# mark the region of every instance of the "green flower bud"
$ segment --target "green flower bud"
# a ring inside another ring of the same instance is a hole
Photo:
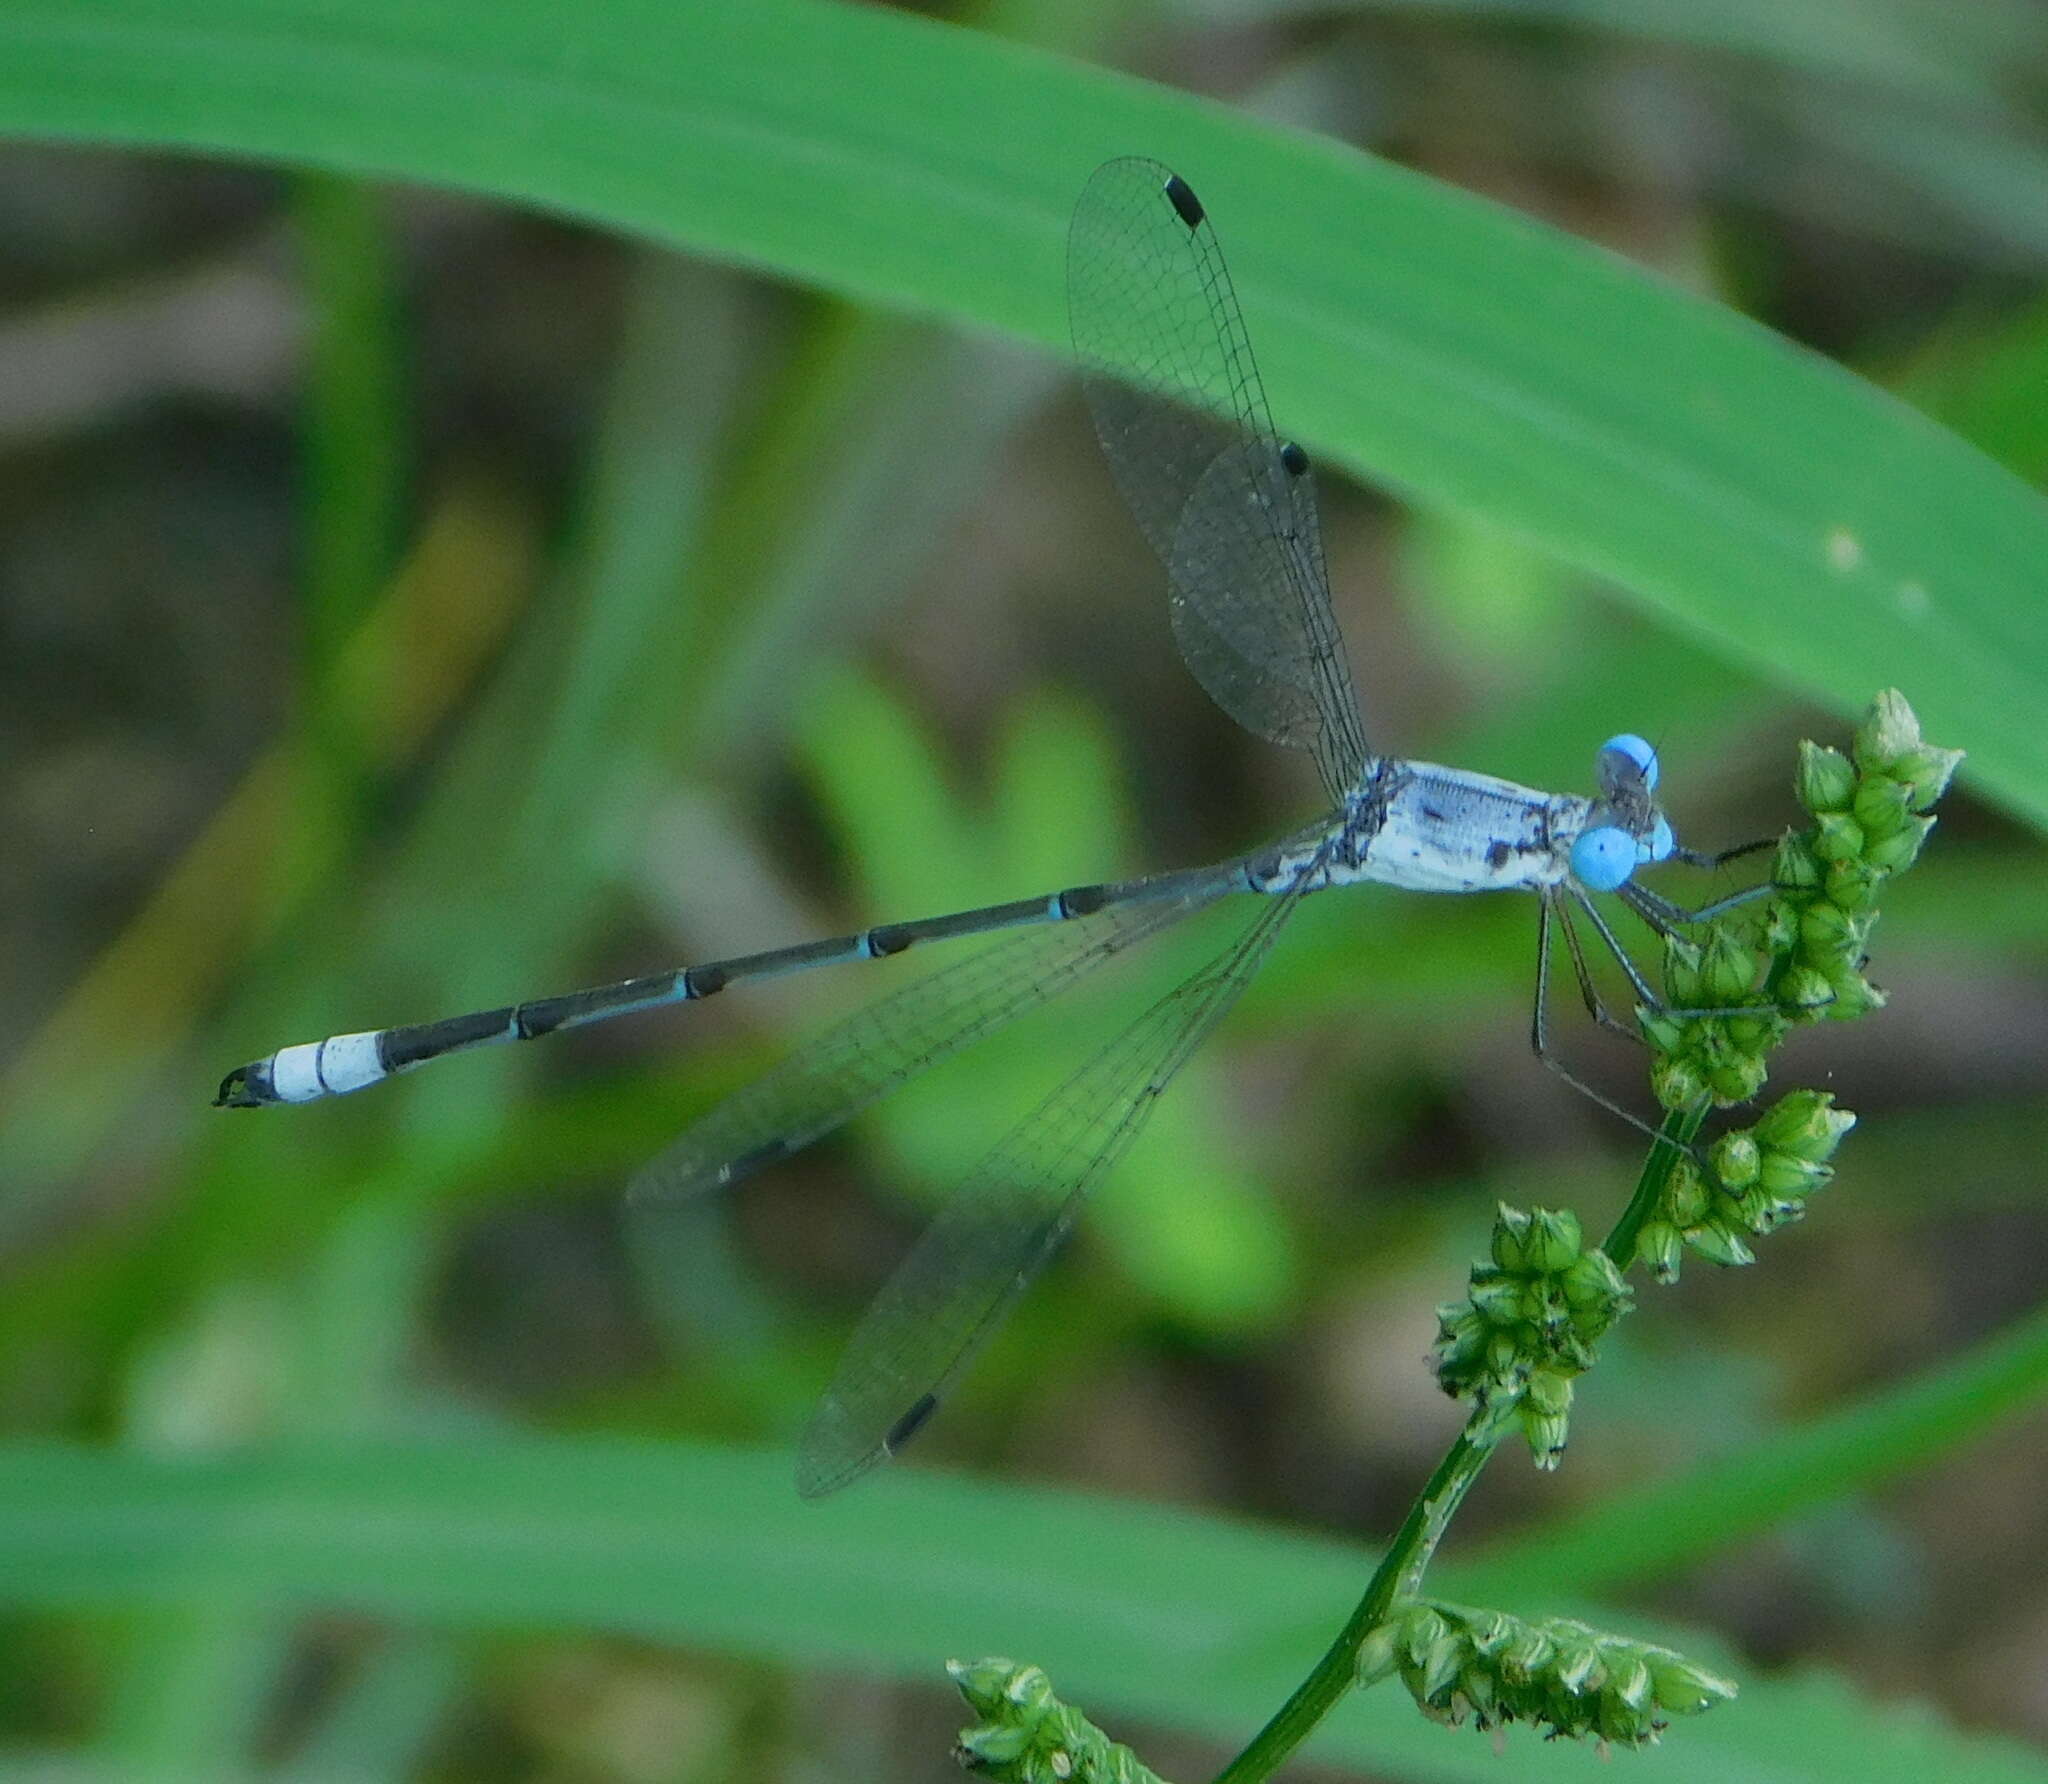
[[[1490,1328],[1503,1329],[1519,1323],[1523,1316],[1522,1282],[1514,1276],[1474,1271],[1469,1304],[1480,1319]]]
[[[1526,1404],[1537,1413],[1555,1416],[1568,1413],[1573,1401],[1573,1381],[1569,1375],[1550,1369],[1538,1369],[1532,1373],[1524,1395]]]
[[[1690,1156],[1682,1156],[1675,1161],[1666,1182],[1662,1198],[1662,1213],[1681,1228],[1690,1227],[1704,1217],[1708,1206],[1708,1190],[1699,1168]]]
[[[1533,1464],[1539,1471],[1552,1472],[1560,1466],[1568,1441],[1568,1421],[1562,1416],[1537,1414],[1524,1408],[1520,1414],[1523,1436],[1530,1450]]]
[[[1617,1657],[1611,1666],[1604,1692],[1610,1699],[1632,1711],[1640,1711],[1650,1706],[1654,1699],[1654,1684],[1649,1665],[1639,1653],[1625,1652]]]
[[[1931,817],[1909,818],[1900,831],[1875,843],[1867,850],[1865,859],[1869,866],[1884,873],[1897,873],[1909,867],[1916,861],[1929,833],[1937,820]]]
[[[1468,1644],[1475,1658],[1492,1660],[1513,1639],[1519,1627],[1519,1620],[1497,1610],[1482,1610],[1467,1613],[1465,1623]]]
[[[1786,892],[1814,891],[1820,888],[1824,867],[1808,839],[1796,833],[1788,832],[1779,842],[1773,866],[1772,879],[1775,886]]]
[[[1400,1626],[1397,1620],[1391,1619],[1375,1626],[1361,1643],[1355,1664],[1355,1678],[1360,1685],[1368,1687],[1395,1673],[1400,1659]]]
[[[1901,831],[1869,844],[1862,860],[1831,863],[1825,874],[1824,891],[1827,901],[1845,911],[1859,915],[1873,909],[1885,871],[1874,863],[1874,857],[1897,844],[1905,833]]]
[[[1679,1281],[1683,1244],[1679,1230],[1668,1221],[1655,1219],[1645,1223],[1638,1234],[1637,1249],[1655,1281],[1663,1285],[1669,1285]]]
[[[1857,948],[1860,941],[1853,919],[1837,907],[1825,902],[1818,902],[1804,909],[1800,918],[1800,945],[1816,963]]]
[[[1565,1691],[1577,1694],[1596,1687],[1604,1672],[1596,1642],[1574,1636],[1559,1638],[1557,1656],[1550,1671],[1557,1684]]]
[[[1661,1106],[1672,1111],[1684,1110],[1701,1102],[1708,1095],[1705,1080],[1697,1069],[1681,1056],[1670,1055],[1657,1057],[1652,1063],[1651,1078],[1653,1093]]]
[[[1607,1324],[1628,1306],[1630,1297],[1625,1280],[1609,1256],[1602,1250],[1595,1248],[1583,1252],[1565,1271],[1560,1286],[1566,1303],[1578,1313],[1597,1312]]]
[[[1715,1142],[1709,1157],[1720,1184],[1738,1192],[1745,1189],[1757,1180],[1761,1154],[1757,1140],[1750,1131],[1732,1130]]]
[[[1496,1218],[1491,1237],[1490,1250],[1494,1263],[1501,1271],[1516,1275],[1526,1274],[1530,1267],[1528,1243],[1531,1220],[1529,1212],[1502,1203],[1497,1206]]]
[[[1649,1658],[1656,1704],[1672,1714],[1692,1714],[1737,1695],[1736,1686],[1668,1650],[1652,1649]]]
[[[985,1770],[1014,1765],[1031,1749],[1037,1731],[1012,1724],[991,1723],[976,1726],[963,1732],[958,1741],[958,1750],[963,1757],[963,1763]]]
[[[1757,976],[1757,961],[1753,952],[1726,929],[1715,929],[1703,957],[1699,979],[1700,994],[1707,1000],[1706,1007],[1718,1009],[1740,1007],[1752,1002]]]
[[[1861,973],[1844,961],[1828,974],[1833,998],[1825,1013],[1827,1020],[1840,1021],[1852,1020],[1886,1006],[1887,998],[1885,993],[1862,977]]]
[[[1522,1283],[1520,1301],[1520,1316],[1522,1324],[1547,1334],[1563,1323],[1567,1310],[1552,1281],[1542,1276],[1534,1276]]]
[[[1865,777],[1858,785],[1850,809],[1854,819],[1872,841],[1895,834],[1905,825],[1908,817],[1908,788],[1900,782],[1883,776]]]
[[[1525,1683],[1540,1673],[1547,1672],[1553,1663],[1556,1651],[1556,1644],[1542,1629],[1525,1623],[1501,1650],[1500,1667],[1503,1678],[1512,1684]]]
[[[1467,1657],[1467,1648],[1461,1634],[1447,1629],[1435,1642],[1431,1643],[1417,1662],[1419,1677],[1416,1688],[1420,1696],[1437,1699],[1456,1683]]]
[[[1832,1093],[1801,1088],[1788,1093],[1762,1114],[1753,1130],[1759,1145],[1767,1151],[1788,1153],[1817,1162],[1829,1159],[1857,1120],[1852,1111],[1835,1108]]]
[[[1765,1189],[1757,1186],[1736,1199],[1732,1206],[1732,1215],[1727,1224],[1741,1228],[1756,1236],[1766,1235],[1781,1221],[1778,1211],[1793,1205],[1775,1198]]]
[[[1823,973],[1808,965],[1793,965],[1781,975],[1777,984],[1777,994],[1781,1007],[1806,1020],[1818,1020],[1831,1008],[1835,1000],[1834,988]]]
[[[1846,814],[1829,812],[1816,818],[1813,845],[1814,854],[1824,863],[1859,860],[1866,841],[1861,827]]]
[[[1491,1726],[1497,1719],[1496,1713],[1499,1697],[1497,1682],[1490,1666],[1472,1665],[1466,1668],[1460,1679],[1459,1690],[1471,1707],[1477,1726],[1484,1728]]]
[[[1797,946],[1799,934],[1798,914],[1805,902],[1810,902],[1813,893],[1797,894],[1798,903],[1782,894],[1772,900],[1766,910],[1759,936],[1759,943],[1767,954],[1775,959],[1787,955]]]
[[[1773,1152],[1764,1155],[1758,1189],[1765,1196],[1779,1199],[1802,1200],[1831,1181],[1834,1173],[1832,1166],[1799,1158],[1790,1154]]]
[[[1705,1007],[1700,982],[1701,951],[1697,945],[1674,935],[1666,938],[1663,978],[1667,1000],[1674,1008],[1688,1009]]]
[[[1855,767],[1842,751],[1803,740],[1799,746],[1799,764],[1795,779],[1795,794],[1803,808],[1816,815],[1846,812],[1850,807],[1857,781]]]
[[[1908,784],[1910,806],[1917,811],[1925,812],[1944,795],[1957,768],[1965,755],[1965,751],[1941,749],[1923,745],[1920,749],[1907,752],[1898,758],[1891,770],[1893,777]]]
[[[1639,1028],[1651,1048],[1656,1052],[1669,1053],[1676,1051],[1683,1045],[1687,1026],[1683,1020],[1639,1005],[1635,1012]]]
[[[1740,1238],[1720,1225],[1709,1222],[1687,1230],[1684,1235],[1687,1244],[1707,1261],[1726,1267],[1740,1267],[1754,1262],[1754,1253]]]
[[[1444,1617],[1436,1608],[1424,1601],[1414,1601],[1400,1618],[1400,1639],[1403,1652],[1409,1662],[1418,1664],[1431,1647],[1443,1638],[1449,1627]]]
[[[1583,1242],[1581,1228],[1576,1214],[1568,1210],[1535,1209],[1533,1213],[1526,1240],[1529,1269],[1552,1275],[1565,1269],[1581,1255]]]
[[[1901,757],[1924,747],[1917,718],[1909,704],[1897,690],[1885,690],[1876,697],[1865,719],[1853,737],[1852,748],[1857,765],[1867,773],[1890,773]]]
[[[1748,1054],[1759,1054],[1772,1048],[1784,1037],[1785,1025],[1782,1019],[1774,1016],[1730,1017],[1721,1019],[1723,1030],[1730,1045],[1740,1052]]]
[[[1465,1306],[1443,1310],[1455,1316],[1442,1321],[1433,1354],[1437,1374],[1448,1392],[1457,1393],[1460,1386],[1478,1367],[1483,1357],[1490,1334],[1485,1324]]]
[[[1715,1066],[1708,1075],[1708,1082],[1715,1101],[1725,1107],[1748,1101],[1758,1093],[1768,1078],[1768,1067],[1763,1059],[1752,1056],[1735,1055]]]
[[[985,1713],[1000,1704],[1007,1703],[1009,1686],[1020,1674],[1038,1670],[1034,1668],[1019,1668],[1016,1663],[1003,1658],[985,1658],[974,1662],[947,1662],[947,1672],[972,1708]]]

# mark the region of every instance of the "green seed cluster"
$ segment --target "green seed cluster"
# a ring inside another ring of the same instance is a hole
[[[1721,1108],[1751,1099],[1762,1089],[1768,1074],[1767,1058],[1790,1030],[1790,1018],[1769,1008],[1768,961],[1735,927],[1716,925],[1703,946],[1676,935],[1666,939],[1663,974],[1667,1011],[1640,1011],[1639,1019],[1655,1053],[1651,1070],[1652,1091],[1666,1110],[1682,1110],[1709,1100]],[[1672,1011],[1739,1010],[1746,1013],[1729,1015],[1680,1015]]]
[[[1764,924],[1764,942],[1774,961],[1769,989],[1774,1001],[1806,1019],[1852,1019],[1882,1005],[1883,996],[1861,976],[1882,883],[1914,863],[1935,823],[1930,811],[1946,790],[1964,753],[1927,745],[1911,708],[1896,690],[1880,694],[1852,742],[1851,754],[1804,742],[1795,787],[1801,804],[1816,820],[1810,833],[1789,835],[1780,846],[1773,877],[1777,892]]]
[[[1361,1647],[1357,1671],[1363,1684],[1398,1674],[1424,1713],[1453,1727],[1469,1719],[1481,1730],[1527,1721],[1552,1738],[1592,1739],[1632,1747],[1654,1742],[1672,1717],[1696,1713],[1735,1696],[1735,1687],[1669,1649],[1610,1635],[1563,1617],[1528,1621],[1500,1612],[1417,1599],[1376,1628]]]
[[[948,1672],[979,1721],[962,1733],[954,1755],[963,1768],[1011,1784],[1162,1784],[1127,1747],[1111,1741],[1076,1711],[1059,1702],[1046,1675],[1036,1666],[992,1657],[974,1662],[948,1662]]]
[[[1594,1344],[1632,1304],[1625,1282],[1605,1252],[1585,1246],[1577,1216],[1567,1210],[1519,1210],[1503,1204],[1498,1210],[1488,1257],[1472,1267],[1468,1299],[1438,1308],[1439,1328],[1433,1359],[1439,1383],[1447,1393],[1519,1426],[1540,1468],[1555,1468],[1565,1448],[1574,1378],[1594,1363]]]
[[[1852,1113],[1835,1108],[1830,1094],[1802,1088],[1783,1097],[1751,1128],[1728,1131],[1707,1153],[1713,1180],[1688,1156],[1674,1163],[1656,1212],[1638,1234],[1638,1250],[1658,1282],[1668,1284],[1677,1281],[1682,1251],[1689,1247],[1710,1262],[1726,1266],[1746,1265],[1755,1259],[1747,1239],[1762,1236],[1804,1215],[1806,1198],[1833,1178],[1830,1157],[1856,1118]]]
[[[1657,1054],[1652,1070],[1653,1090],[1665,1109],[1682,1110],[1710,1101],[1723,1107],[1755,1097],[1765,1083],[1767,1057],[1797,1020],[1853,1019],[1883,1005],[1883,995],[1861,973],[1883,883],[1915,861],[1935,821],[1929,813],[1955,773],[1963,752],[1926,745],[1911,707],[1894,689],[1878,695],[1848,754],[1805,741],[1795,784],[1797,796],[1814,821],[1808,831],[1788,833],[1778,846],[1772,874],[1774,894],[1751,942],[1733,925],[1716,925],[1703,947],[1678,938],[1666,943],[1665,986],[1670,1010],[1743,1010],[1745,1014],[1702,1017],[1643,1011],[1642,1026]]]

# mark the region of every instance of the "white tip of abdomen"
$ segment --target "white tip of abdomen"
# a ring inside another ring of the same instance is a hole
[[[379,1081],[387,1074],[379,1059],[376,1043],[379,1030],[333,1036],[322,1041],[285,1047],[271,1057],[269,1078],[272,1093],[277,1101],[296,1103],[358,1090]]]

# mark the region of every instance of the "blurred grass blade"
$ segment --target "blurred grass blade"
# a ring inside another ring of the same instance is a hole
[[[436,1633],[405,1632],[391,1635],[362,1657],[308,1737],[288,1761],[269,1774],[273,1784],[371,1784],[377,1780],[401,1781],[426,1776],[433,1743],[465,1683],[465,1656],[457,1644]]]
[[[1180,166],[1222,222],[1279,413],[1313,447],[1427,502],[1481,518],[1625,586],[1664,614],[1789,683],[1851,708],[1903,675],[1930,729],[1970,748],[1974,780],[2037,821],[2048,818],[2048,621],[2037,579],[2048,552],[2048,511],[2031,490],[1892,400],[1823,361],[1567,238],[1424,179],[1183,97],[887,10],[794,0],[657,10],[593,0],[565,58],[558,9],[531,0],[451,0],[425,13],[405,0],[361,0],[344,14],[309,0],[192,0],[169,13],[150,0],[20,0],[0,15],[0,130],[291,159],[482,189],[774,269],[857,297],[1007,329],[1065,349],[1059,266],[1064,223],[1083,175],[1101,157],[1143,149]]]
[[[762,404],[771,421],[735,477],[696,575],[711,605],[704,651],[675,681],[672,699],[688,722],[675,726],[694,765],[741,759],[784,733],[810,668],[864,635],[913,588],[971,493],[985,485],[992,460],[1019,418],[1052,382],[1052,368],[1041,360],[941,335],[934,329],[831,305],[817,313],[783,380],[784,395]]]
[[[1825,6],[1794,6],[1779,0],[1564,0],[1335,0],[1183,0],[1195,16],[1241,18],[1301,13],[1423,13],[1524,27],[1544,25],[1610,33],[1652,43],[1734,55],[1781,70],[1887,89],[1899,96],[1985,105],[2004,89],[2013,71],[2048,48],[2048,25],[2024,0],[1988,0],[1960,9],[1942,0],[1834,0]]]
[[[1935,331],[1897,374],[1897,386],[1909,399],[2030,483],[2048,479],[2048,404],[2040,399],[2048,384],[2048,303],[2037,299],[2011,314],[1963,313]]]
[[[1454,1595],[1540,1597],[1552,1590],[1603,1590],[1660,1580],[1807,1512],[1955,1453],[1961,1447],[2048,1399],[2048,1309],[2022,1318],[1995,1337],[1919,1376],[1657,1486],[1638,1487],[1506,1544],[1496,1556],[1458,1568]]]
[[[202,1011],[252,947],[278,933],[335,863],[315,856],[290,822],[292,749],[280,745],[259,758],[142,910],[13,1058],[0,1085],[8,1195],[0,1240],[13,1239],[42,1205],[33,1188],[75,1171],[115,1124],[129,1121],[142,1087],[198,1028]],[[378,609],[336,666],[349,710],[381,714],[375,739],[383,765],[403,763],[473,680],[518,609],[531,577],[532,541],[520,517],[480,489],[457,489],[440,505]],[[189,1089],[194,1108],[211,1095],[210,1062],[197,1062]],[[287,833],[301,844],[280,862],[275,839]]]
[[[310,828],[329,822],[350,833],[369,816],[381,729],[374,711],[340,701],[339,661],[359,636],[378,593],[391,575],[412,467],[404,422],[403,371],[396,317],[394,257],[382,195],[361,182],[311,173],[295,184],[294,224],[310,318],[304,397],[300,407],[302,538],[297,664],[300,682],[298,720],[306,736],[293,803],[293,822]]]
[[[288,1617],[278,1605],[258,1606],[230,1586],[206,1602],[195,1601],[134,1620],[130,1641],[122,1647],[93,1752],[104,1778],[169,1779],[232,1778],[243,1774],[266,1711],[280,1690],[289,1660]]]
[[[0,1447],[0,1605],[19,1610],[207,1604],[223,1593],[475,1630],[562,1625],[929,1682],[937,1655],[961,1651],[996,1627],[1109,1717],[1135,1716],[1218,1738],[1240,1736],[1283,1692],[1366,1568],[1367,1557],[1343,1544],[1169,1510],[905,1474],[874,1490],[807,1507],[788,1494],[786,1456],[588,1440],[414,1448],[376,1444],[171,1461],[53,1446]],[[1952,1784],[2045,1784],[2048,1759],[1942,1725],[1922,1709],[1894,1716],[1825,1676],[1744,1684],[1741,1714],[1704,1723],[1659,1752],[1658,1777],[1693,1784],[1767,1775],[1779,1784],[1833,1784],[1841,1778],[1942,1779]],[[1448,1738],[1396,1693],[1355,1697],[1321,1734],[1316,1756],[1415,1777],[1497,1784],[1501,1760],[1486,1740]],[[1517,1779],[1584,1779],[1586,1754],[1515,1742]]]

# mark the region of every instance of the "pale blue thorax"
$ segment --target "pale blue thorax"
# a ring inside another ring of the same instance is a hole
[[[1670,825],[1653,803],[1659,765],[1653,747],[1634,734],[1621,734],[1603,745],[1598,757],[1603,794],[1599,797],[1548,793],[1494,776],[1436,764],[1376,757],[1364,784],[1332,820],[1259,861],[1248,879],[1259,892],[1292,889],[1310,864],[1304,890],[1372,882],[1418,891],[1455,892],[1550,888],[1571,881],[1588,891],[1611,892],[1625,884],[1638,866],[1666,860],[1677,846]]]

